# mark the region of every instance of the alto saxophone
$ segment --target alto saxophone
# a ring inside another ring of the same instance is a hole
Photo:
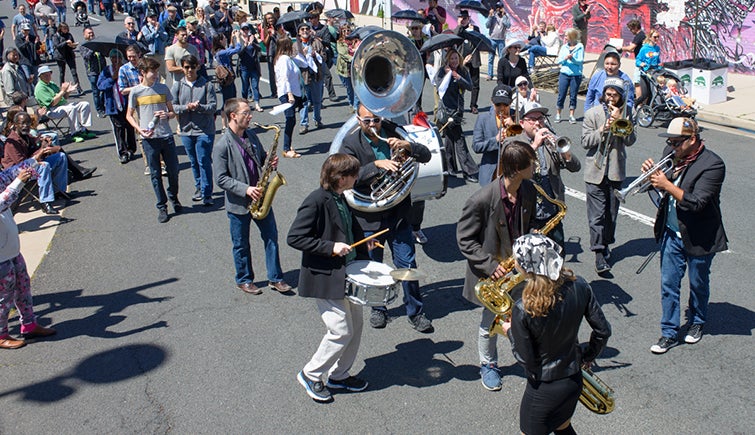
[[[255,126],[268,130],[272,129],[275,130],[274,140],[262,169],[258,185],[262,192],[260,198],[252,201],[248,207],[253,219],[258,220],[264,219],[270,212],[272,202],[278,188],[283,185],[287,184],[286,179],[277,170],[274,178],[270,179],[271,172],[274,170],[272,162],[277,152],[278,141],[281,129],[276,125],[262,125],[255,122]]]
[[[515,258],[511,255],[500,263],[506,272],[503,277],[498,279],[486,278],[480,279],[475,286],[475,292],[477,297],[484,306],[497,315],[489,329],[490,336],[503,333],[502,323],[509,318],[513,307],[514,301],[510,294],[513,289],[525,279],[524,275],[518,273],[515,269]],[[556,215],[547,222],[538,232],[544,235],[548,233],[564,218],[567,208],[565,203],[549,196],[539,185],[533,184],[538,193],[547,201],[556,205],[559,209]]]
[[[612,412],[616,403],[613,396],[614,391],[589,369],[582,368],[583,386],[579,400],[586,408],[595,413],[600,414],[606,414]]]

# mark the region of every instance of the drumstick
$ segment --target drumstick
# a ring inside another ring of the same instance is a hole
[[[391,229],[387,228],[383,230],[382,230],[367,237],[349,246],[353,249],[353,248],[362,244],[370,240],[380,236],[384,234],[390,230]]]

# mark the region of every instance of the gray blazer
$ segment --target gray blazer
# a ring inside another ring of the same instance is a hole
[[[500,145],[496,138],[499,131],[495,116],[495,109],[492,105],[490,110],[484,113],[480,113],[476,121],[473,132],[473,139],[472,148],[475,153],[482,154],[479,166],[479,171],[478,178],[481,187],[491,183],[496,168],[499,153]]]
[[[184,136],[197,136],[203,134],[210,136],[214,136],[215,132],[215,119],[214,115],[217,108],[216,95],[213,84],[203,77],[199,76],[193,86],[189,85],[184,76],[181,80],[174,82],[171,88],[174,110],[177,115],[179,126],[179,135]],[[199,101],[199,109],[192,111],[187,109],[188,103]]]
[[[226,129],[225,133],[218,139],[213,148],[213,161],[212,165],[216,184],[225,191],[225,207],[227,212],[239,215],[249,213],[247,208],[251,202],[251,198],[245,194],[250,185],[250,176],[241,152],[237,145],[239,138],[232,133],[230,129]],[[256,134],[251,130],[247,130],[246,134],[249,139],[250,146],[245,148],[253,160],[258,172],[261,172],[262,165],[265,161],[267,154],[263,148]]]
[[[596,154],[605,137],[600,128],[605,124],[607,118],[605,110],[602,104],[598,104],[587,111],[584,116],[582,131],[582,145],[587,150],[584,171],[584,182],[594,184],[600,184],[606,176],[610,181],[623,181],[626,177],[626,147],[633,145],[636,141],[636,135],[635,131],[625,138],[613,137],[606,164],[600,170],[595,166]]]
[[[481,305],[474,292],[474,287],[481,278],[488,278],[500,262],[513,254],[512,247],[513,241],[510,237],[502,198],[500,185],[497,181],[481,188],[467,200],[462,211],[462,215],[457,224],[457,242],[460,250],[467,260],[467,268],[463,292],[463,296],[468,300],[476,304]],[[519,191],[520,208],[519,227],[513,234],[527,234],[534,225],[535,199],[536,192],[530,180],[524,180]]]

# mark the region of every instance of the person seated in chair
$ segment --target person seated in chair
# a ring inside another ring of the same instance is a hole
[[[38,168],[39,177],[38,181],[40,201],[42,205],[42,209],[45,214],[59,214],[52,204],[55,199],[55,189],[64,197],[68,197],[66,193],[68,183],[68,167],[66,154],[60,151],[60,147],[52,146],[52,139],[48,136],[43,136],[39,138],[30,135],[32,121],[31,116],[23,111],[15,114],[13,119],[14,127],[6,139],[2,161],[2,166],[6,168],[16,165],[33,156],[36,151],[41,148],[50,148],[50,154]]]
[[[77,91],[77,86],[67,82],[62,83],[59,87],[51,81],[52,76],[52,72],[48,65],[44,65],[38,69],[39,80],[35,88],[34,94],[37,101],[40,106],[48,109],[47,116],[52,119],[68,118],[70,132],[73,141],[78,142],[95,137],[95,135],[86,129],[92,125],[90,104],[85,101],[81,101],[74,103],[67,103],[66,98],[69,94]]]

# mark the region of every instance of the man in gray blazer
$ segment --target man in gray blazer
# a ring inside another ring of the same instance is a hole
[[[227,121],[228,128],[215,145],[213,152],[213,170],[217,185],[225,191],[225,207],[230,223],[230,229],[236,273],[235,280],[238,288],[247,293],[257,295],[263,292],[253,283],[254,279],[249,240],[252,218],[248,208],[252,200],[260,199],[264,192],[258,185],[265,160],[267,155],[255,133],[248,128],[252,118],[252,112],[246,100],[233,98],[226,101],[223,114]],[[283,279],[279,255],[278,232],[273,210],[265,218],[254,221],[260,231],[265,248],[266,267],[269,286],[282,293],[288,292],[292,289]],[[276,168],[278,158],[274,155],[272,163]]]
[[[502,261],[513,255],[512,250],[513,241],[518,237],[529,232],[534,226],[535,197],[536,192],[531,181],[536,155],[531,146],[525,142],[507,139],[504,143],[501,155],[503,176],[479,190],[468,199],[463,208],[461,217],[457,225],[457,242],[460,250],[467,260],[467,269],[463,292],[463,296],[472,303],[482,305],[476,296],[474,288],[480,279],[488,278],[499,279],[508,273],[501,265]],[[479,327],[478,348],[481,366],[481,378],[484,388],[491,391],[500,390],[502,385],[497,360],[497,338],[488,332],[497,314],[484,307]]]
[[[584,115],[582,130],[582,144],[586,150],[586,161],[584,169],[584,180],[586,184],[586,200],[590,237],[590,250],[595,252],[595,267],[598,274],[609,272],[611,267],[607,260],[611,257],[609,245],[615,242],[615,232],[619,206],[619,201],[613,193],[614,189],[619,189],[626,176],[626,148],[636,142],[636,135],[633,128],[631,133],[624,137],[610,133],[610,128],[616,120],[626,116],[631,124],[630,110],[622,111],[626,98],[624,80],[612,77],[605,80],[603,92],[598,105],[591,107]]]

